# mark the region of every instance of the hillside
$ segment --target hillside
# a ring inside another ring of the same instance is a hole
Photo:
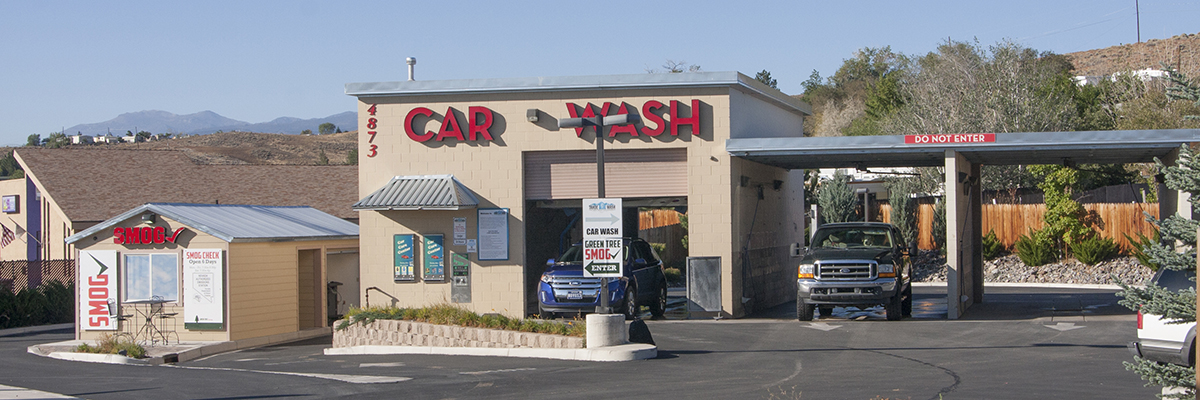
[[[1173,66],[1191,78],[1200,78],[1200,34],[1184,34],[1165,39],[1153,39],[1140,43],[1126,44],[1099,49],[1064,54],[1074,65],[1076,75],[1103,76],[1126,70],[1136,70],[1148,68],[1161,69],[1163,63]]]
[[[277,164],[308,165],[317,164],[322,149],[332,164],[344,164],[350,151],[355,149],[357,131],[326,135],[296,135],[265,133],[235,132],[227,132],[139,143],[128,143],[97,146],[120,149],[169,149],[185,151],[195,162],[203,164]]]

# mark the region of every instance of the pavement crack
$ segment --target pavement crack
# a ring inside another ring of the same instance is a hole
[[[884,355],[909,361],[924,365],[941,370],[953,379],[953,384],[942,388],[933,396],[929,400],[939,400],[945,395],[950,393],[957,389],[961,382],[961,378],[953,371],[947,368],[930,363],[922,360],[895,354],[888,353],[880,350],[848,348],[848,346],[847,349],[864,351]]]

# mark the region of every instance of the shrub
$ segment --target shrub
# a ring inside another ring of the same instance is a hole
[[[120,354],[123,349],[126,356],[134,358],[145,358],[146,352],[142,346],[130,339],[112,335],[104,334],[97,342],[95,347],[89,345],[85,343],[76,347],[76,352],[86,353],[109,354]]]
[[[497,314],[480,315],[453,305],[444,304],[425,307],[405,309],[393,307],[350,308],[345,318],[335,329],[342,330],[354,324],[366,325],[380,319],[387,320],[407,320],[434,324],[509,330],[536,333],[548,333],[581,337],[586,336],[586,324],[565,323],[535,319],[513,319]]]
[[[678,268],[671,267],[673,268],[664,268],[664,274],[666,279],[669,285],[677,285],[683,283],[683,278],[681,270]]]
[[[1138,239],[1136,241],[1127,234],[1123,234],[1132,248],[1131,253],[1140,263],[1154,271],[1158,271],[1159,265],[1153,261],[1149,255],[1145,253],[1144,249],[1161,241],[1161,234],[1156,228],[1153,237],[1148,237],[1141,233],[1137,232]]]
[[[1074,256],[1081,262],[1088,265],[1094,265],[1109,258],[1118,253],[1119,248],[1112,239],[1097,236],[1083,240],[1075,244],[1071,249]]]
[[[999,256],[1004,249],[1003,243],[999,241],[997,236],[993,230],[983,237],[982,242],[983,247],[982,252],[984,259],[989,260],[994,259]]]
[[[1018,256],[1025,265],[1030,266],[1039,266],[1050,263],[1057,260],[1057,249],[1055,245],[1055,241],[1046,234],[1045,231],[1034,231],[1031,228],[1028,235],[1021,235],[1015,243]]]

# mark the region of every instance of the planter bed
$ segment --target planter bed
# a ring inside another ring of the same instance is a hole
[[[384,320],[380,319],[368,324],[352,324],[344,329],[334,331],[333,340],[333,348],[376,345],[434,347],[520,348],[575,349],[585,348],[584,338],[578,337],[549,334],[432,324],[405,320]]]

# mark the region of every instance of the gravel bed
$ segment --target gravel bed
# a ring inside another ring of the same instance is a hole
[[[1061,262],[1034,267],[1026,266],[1014,253],[991,260],[984,260],[984,282],[1025,283],[1096,284],[1116,284],[1118,280],[1132,284],[1143,284],[1152,277],[1153,271],[1142,265],[1133,257],[1117,257],[1090,266],[1073,259],[1065,260]],[[946,282],[946,259],[935,251],[922,251],[914,262],[913,282]]]

